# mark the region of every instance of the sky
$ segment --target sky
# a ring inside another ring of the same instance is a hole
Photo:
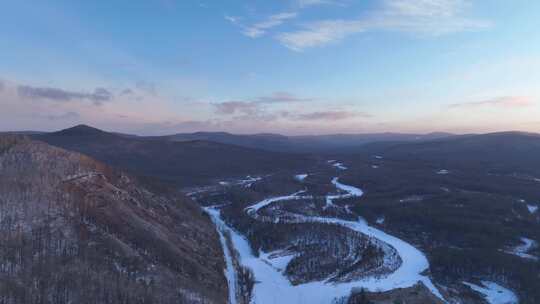
[[[518,0],[139,0],[60,0],[18,1],[4,0],[0,4],[0,131],[29,130],[53,131],[79,124],[86,124],[107,130],[145,135],[156,135],[200,131],[225,131],[235,133],[279,133],[287,135],[392,132],[421,133],[437,132],[476,133],[512,130],[540,132],[540,1]]]

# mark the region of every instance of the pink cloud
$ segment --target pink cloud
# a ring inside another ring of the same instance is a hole
[[[321,111],[319,112],[315,112],[303,114],[298,115],[297,118],[301,120],[319,120],[334,121],[347,119],[357,117],[361,117],[368,118],[372,116],[368,114],[360,112],[342,111]]]
[[[535,104],[534,98],[523,96],[504,96],[506,97],[501,97],[490,99],[472,102],[458,103],[452,104],[448,107],[453,108],[470,107],[491,106],[513,108],[527,107]]]

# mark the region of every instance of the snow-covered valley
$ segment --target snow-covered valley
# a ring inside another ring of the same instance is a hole
[[[306,190],[300,190],[289,195],[270,197],[250,205],[244,209],[245,214],[257,220],[284,223],[317,223],[341,226],[366,236],[384,252],[384,268],[391,270],[386,273],[359,278],[346,282],[334,282],[329,279],[293,285],[283,271],[294,257],[294,253],[280,254],[269,252],[261,252],[254,254],[248,240],[240,233],[225,223],[220,214],[219,208],[207,208],[220,233],[229,235],[231,239],[230,243],[223,242],[225,255],[227,261],[231,251],[237,251],[241,265],[252,270],[255,282],[251,303],[264,304],[306,303],[315,304],[328,304],[337,299],[347,297],[353,288],[363,288],[370,291],[386,291],[402,288],[412,287],[420,282],[426,286],[433,295],[445,302],[442,295],[426,274],[429,264],[425,255],[411,244],[371,226],[362,218],[352,221],[338,218],[288,213],[284,216],[260,216],[259,211],[266,209],[277,203],[293,203],[298,201],[309,200],[315,197]],[[334,177],[331,181],[337,192],[326,195],[327,206],[335,200],[355,198],[360,198],[364,192],[359,188],[341,183],[338,177]],[[228,269],[225,274],[230,284],[238,284],[233,278],[232,263],[227,262]],[[295,177],[298,181],[303,181],[306,177],[301,178]],[[231,286],[230,290],[234,291],[236,286]],[[233,248],[228,248],[230,244]]]
[[[365,189],[358,187],[363,182],[349,173],[356,168],[344,169],[335,166],[336,161],[325,163],[328,169],[310,170],[309,174],[299,172],[284,176],[268,175],[251,183],[249,187],[239,186],[222,187],[212,194],[204,195],[200,201],[216,225],[221,236],[227,269],[225,273],[231,291],[230,302],[236,304],[298,303],[335,304],[356,303],[361,291],[368,293],[371,299],[385,299],[380,303],[390,303],[405,296],[412,303],[482,303],[483,298],[490,303],[507,303],[503,302],[490,302],[487,293],[491,289],[491,294],[504,294],[503,299],[517,299],[508,303],[519,303],[516,286],[510,284],[504,278],[472,272],[455,281],[445,281],[436,275],[438,263],[433,261],[433,249],[420,241],[421,234],[414,235],[401,233],[394,223],[400,218],[388,217],[386,213],[364,214],[365,204],[371,204],[375,193],[368,183]],[[515,242],[498,251],[503,254],[519,256],[525,261],[536,260],[535,241],[519,244]],[[412,200],[399,208],[409,208],[409,204],[421,204],[422,200]],[[410,298],[419,289],[422,299]],[[370,248],[376,248],[367,259],[364,254]],[[416,192],[412,192],[394,197],[411,197]],[[247,269],[249,281],[242,280]]]
[[[481,286],[479,285],[467,282],[463,282],[463,284],[467,285],[473,290],[481,294],[489,304],[517,304],[518,300],[517,296],[510,290],[496,283],[488,281],[482,281]]]

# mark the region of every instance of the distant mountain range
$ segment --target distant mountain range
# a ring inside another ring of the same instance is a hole
[[[268,133],[250,134],[233,134],[225,132],[205,132],[183,133],[161,136],[141,136],[130,134],[111,132],[107,132],[85,125],[80,125],[56,132],[27,131],[9,132],[0,132],[0,134],[4,133],[28,135],[34,136],[39,135],[50,136],[48,135],[77,136],[102,136],[106,133],[126,138],[137,139],[180,142],[201,141],[206,141],[243,147],[278,152],[311,153],[333,153],[337,150],[353,150],[368,143],[377,142],[417,142],[453,136],[451,133],[439,132],[435,132],[426,134],[396,133],[387,132],[383,133],[345,134],[316,135],[298,136],[288,136],[277,134]]]
[[[464,167],[468,168],[475,167],[482,168],[491,172],[509,174],[516,172],[524,172],[540,178],[540,134],[521,132],[499,132],[479,135],[469,135],[453,136],[415,143],[407,142],[376,142],[367,144],[357,151],[360,154],[383,156],[386,159],[411,162],[416,161],[435,163],[441,166]]]
[[[338,150],[342,151],[349,150],[353,150],[367,143],[374,142],[394,142],[398,141],[415,142],[447,137],[453,135],[449,133],[441,133],[419,134],[393,133],[349,134],[318,135],[306,136],[287,136],[275,134],[265,134],[243,135],[232,134],[224,132],[198,132],[196,133],[190,133],[178,134],[160,137],[168,140],[181,142],[195,140],[204,140],[272,151],[303,153],[334,153]]]
[[[271,173],[281,170],[291,170],[304,168],[313,162],[313,158],[306,155],[292,155],[209,141],[202,138],[179,142],[159,137],[154,138],[131,136],[123,134],[111,133],[83,125],[74,127],[56,132],[31,135],[33,138],[55,146],[85,154],[111,165],[128,171],[138,175],[154,177],[173,182],[180,186],[190,186],[214,183],[221,178],[241,177],[250,174],[264,174]]]
[[[187,133],[164,136],[140,136],[108,132],[84,125],[77,126],[51,133],[29,131],[17,132],[56,146],[86,154],[106,163],[143,176],[157,177],[184,186],[200,185],[223,178],[244,176],[250,174],[263,174],[284,170],[292,170],[304,168],[320,157],[314,155],[359,154],[383,154],[387,157],[402,160],[418,160],[467,166],[473,164],[489,163],[491,169],[498,168],[505,171],[510,171],[514,168],[540,175],[540,163],[534,153],[539,152],[538,141],[540,134],[517,132],[505,132],[482,134],[455,135],[448,133],[412,134],[398,133],[348,134],[301,136],[287,136],[275,134],[264,134],[242,135],[223,132],[205,132]],[[501,166],[491,166],[499,162]]]

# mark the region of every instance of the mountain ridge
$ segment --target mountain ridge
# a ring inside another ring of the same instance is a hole
[[[0,208],[2,214],[0,258],[0,294],[14,303],[41,302],[51,298],[56,303],[120,303],[135,302],[145,299],[144,303],[225,303],[227,289],[223,271],[222,251],[215,229],[209,218],[203,215],[199,207],[175,190],[154,192],[155,187],[87,156],[55,147],[23,136],[5,135],[0,137]]]
[[[129,137],[82,126],[75,129],[66,129],[56,132],[34,135],[32,138],[69,150],[76,151],[90,156],[98,160],[138,175],[159,178],[176,184],[181,187],[209,184],[217,182],[220,178],[243,177],[250,174],[266,174],[281,170],[289,170],[300,169],[313,161],[312,157],[305,155],[292,155],[236,145],[232,145],[194,138],[183,142],[177,142],[156,138],[152,140],[139,137]],[[80,136],[70,136],[74,133]]]

